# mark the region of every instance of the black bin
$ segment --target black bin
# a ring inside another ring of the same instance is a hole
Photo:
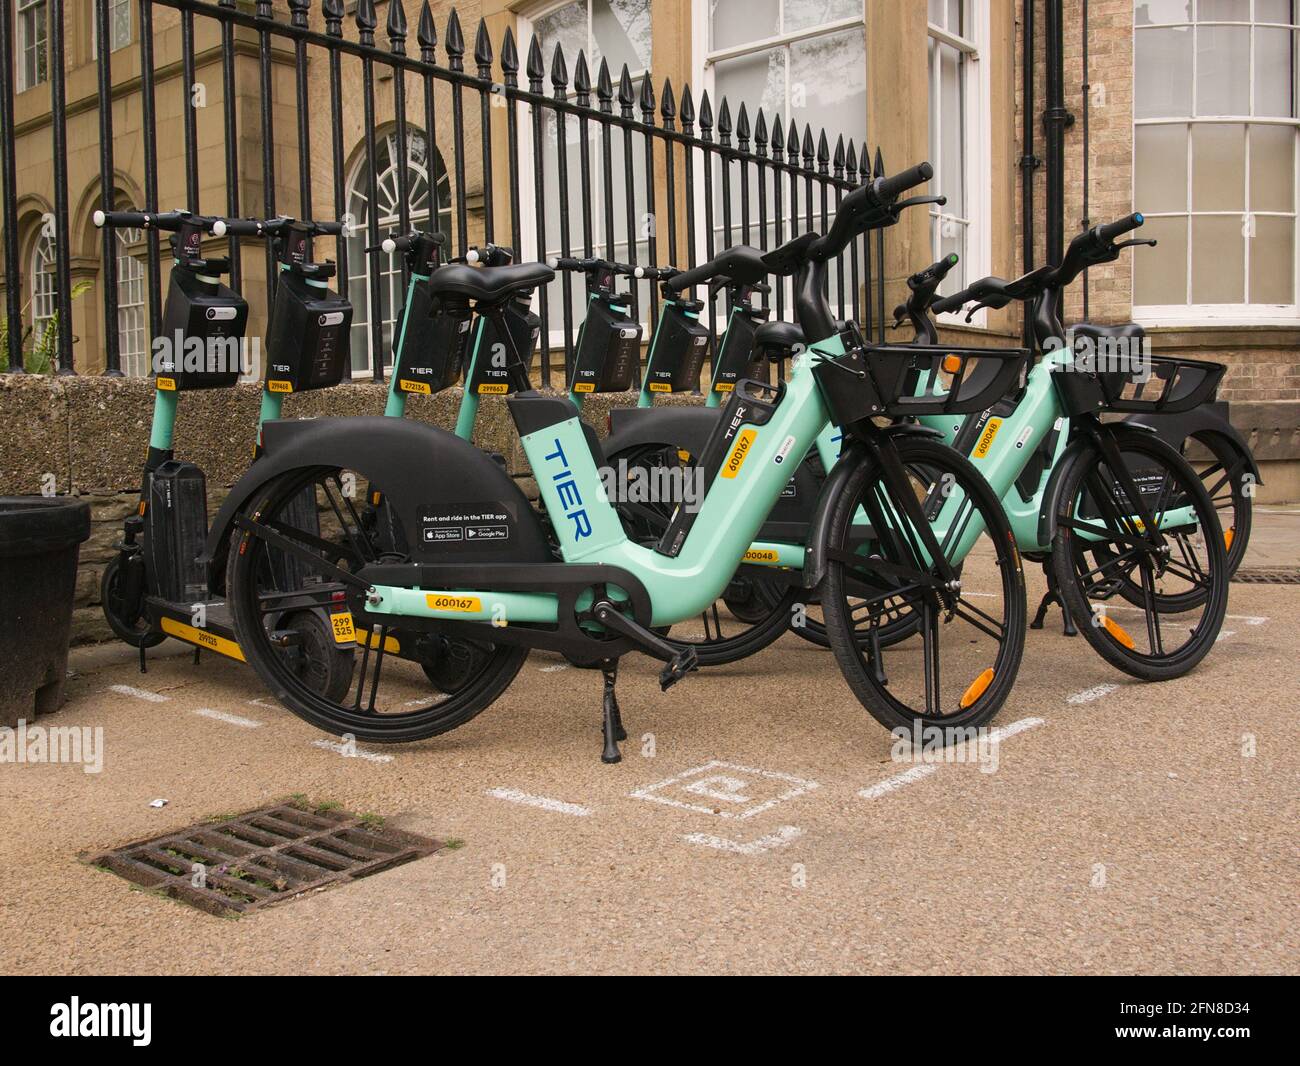
[[[18,721],[58,710],[63,700],[79,549],[90,533],[90,512],[87,503],[71,497],[0,497],[0,618],[4,618],[4,641],[0,645],[0,726],[15,727]]]

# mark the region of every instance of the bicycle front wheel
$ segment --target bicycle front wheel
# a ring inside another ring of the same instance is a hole
[[[922,507],[948,566],[962,574],[949,585],[886,485],[882,469],[873,457],[860,460],[831,512],[826,547],[827,569],[819,592],[827,634],[845,680],[866,709],[886,728],[982,726],[996,714],[1010,693],[1024,650],[1026,610],[1021,562],[999,500],[969,461],[942,443],[923,437],[905,437],[895,442],[910,491]],[[921,639],[887,642],[883,634],[914,625]],[[983,528],[972,549],[958,557],[958,545],[967,530]],[[865,540],[860,519],[864,512],[873,529]]]
[[[1142,680],[1164,680],[1186,674],[1209,652],[1218,636],[1227,604],[1229,576],[1225,543],[1215,507],[1200,478],[1176,450],[1152,434],[1120,425],[1102,428],[1114,437],[1120,461],[1115,471],[1097,449],[1079,459],[1064,476],[1055,506],[1057,528],[1053,541],[1053,565],[1065,604],[1089,643],[1108,663]],[[1139,515],[1150,515],[1150,527]]]

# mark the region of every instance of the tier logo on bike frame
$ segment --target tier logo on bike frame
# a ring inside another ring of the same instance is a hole
[[[505,503],[476,501],[468,504],[431,505],[420,508],[420,538],[424,546],[449,545],[476,547],[480,545],[488,546],[509,544],[514,520]]]

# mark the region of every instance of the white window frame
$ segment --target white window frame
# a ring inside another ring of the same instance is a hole
[[[32,336],[33,344],[39,343],[50,323],[55,319],[58,309],[58,282],[56,266],[56,251],[53,237],[42,227],[33,244],[30,257]]]
[[[1192,116],[1135,119],[1131,173],[1132,195],[1136,199],[1137,149],[1136,129],[1143,126],[1182,125],[1189,127],[1187,142],[1187,208],[1180,212],[1144,212],[1145,218],[1183,218],[1190,223],[1194,217],[1277,217],[1293,219],[1293,302],[1289,304],[1195,304],[1149,305],[1132,304],[1133,320],[1149,326],[1215,326],[1294,325],[1300,318],[1300,114],[1290,118],[1275,116],[1196,116],[1198,50],[1193,36],[1191,85],[1192,89]],[[1250,207],[1250,152],[1246,151],[1243,168],[1244,197],[1242,211],[1194,211],[1192,196],[1193,169],[1191,128],[1197,125],[1244,125],[1248,145],[1251,126],[1284,125],[1297,131],[1293,143],[1293,196],[1291,212],[1251,212]],[[1282,23],[1233,20],[1196,20],[1197,11],[1194,7],[1192,22],[1175,22],[1133,26],[1134,84],[1134,111],[1136,116],[1136,62],[1138,33],[1175,27],[1215,26],[1298,28],[1300,22]],[[1248,79],[1251,113],[1254,109],[1255,87],[1255,35],[1251,31]],[[1189,231],[1187,246],[1187,296],[1191,298],[1194,246]],[[1244,293],[1249,297],[1250,275],[1249,244],[1243,244]]]
[[[48,0],[17,0],[15,7],[15,89],[20,93],[36,87],[49,80],[49,37],[50,33]],[[33,71],[32,80],[28,82],[27,67],[27,54],[30,50],[35,57],[43,49],[45,57],[44,77],[38,69]],[[35,33],[38,21],[42,23],[44,36],[35,42],[28,40],[29,32]],[[43,19],[38,19],[38,12],[43,13]],[[25,17],[29,12],[33,16],[30,20]]]
[[[933,23],[927,23],[927,42],[932,39],[957,49],[965,56],[963,98],[966,111],[963,124],[966,130],[964,179],[967,197],[967,216],[962,218],[946,213],[945,208],[934,205],[929,210],[930,220],[950,218],[967,227],[962,276],[970,282],[991,273],[992,185],[991,164],[990,63],[984,61],[990,37],[990,4],[965,0],[969,35],[962,38]],[[940,324],[987,327],[987,309],[980,309],[966,322],[965,312],[960,310],[937,315]],[[931,223],[931,244],[932,262],[942,255],[938,228]],[[934,94],[940,90],[941,65],[937,63],[929,91]],[[937,175],[941,172],[941,159],[930,159]],[[917,270],[929,264],[917,264]]]
[[[534,35],[533,22],[578,1],[587,4],[587,43],[584,49],[592,79],[592,103],[595,107],[595,80],[600,66],[591,64],[593,41],[590,0],[537,0],[516,6],[516,38],[524,50]],[[543,260],[560,254],[560,249],[539,249],[537,239],[537,215],[534,197],[525,194],[520,196],[520,226],[521,248],[517,250],[517,261]],[[522,191],[535,188],[533,129],[531,106],[522,102],[517,104],[517,125],[519,137],[519,186]],[[547,340],[553,359],[558,350],[562,355],[566,343],[563,302],[551,299]],[[601,195],[592,200],[593,250],[597,256],[604,256],[605,242],[594,238],[603,219],[604,205]],[[620,186],[622,145],[614,141],[612,166],[615,170],[615,200],[624,195]],[[638,98],[641,80],[651,69],[628,67]],[[593,189],[600,179],[599,167],[603,165],[598,151],[592,154]],[[549,80],[551,55],[543,54],[546,71],[543,90],[549,95],[552,88]],[[572,78],[576,55],[565,55],[570,77],[568,97],[573,98]],[[568,157],[570,183],[574,180],[579,164],[575,152]],[[617,257],[619,245],[627,249],[626,233],[613,235]],[[540,288],[533,292],[532,309],[540,312]],[[641,300],[641,317],[648,323],[648,301]],[[582,255],[579,235],[576,244],[571,238],[571,253]],[[569,115],[565,129],[576,129],[579,119]],[[616,94],[621,70],[610,70]],[[634,165],[644,165],[639,145],[634,157]],[[588,124],[594,140],[599,136],[598,123]],[[582,278],[575,275],[572,283],[576,292],[581,290]],[[578,316],[573,323],[575,335],[581,320]],[[551,112],[547,109],[543,114],[543,124]],[[639,106],[634,105],[634,112],[639,119]],[[616,95],[614,105],[617,114],[618,104]]]
[[[110,0],[108,14],[108,29],[110,37],[110,52],[115,52],[130,44],[133,36],[133,18],[132,14],[133,0]],[[97,59],[99,54],[98,26],[92,11],[92,60]],[[115,13],[122,10],[126,11],[125,36],[119,39],[114,32],[117,24]]]
[[[116,328],[118,332],[119,365],[126,376],[145,377],[150,374],[149,347],[147,340],[145,272],[144,264],[130,250],[143,243],[143,231],[135,228],[116,228],[115,235],[117,294]]]
[[[866,0],[859,16],[851,16],[715,50],[711,48],[711,3],[692,2],[692,68],[699,91],[696,96],[697,110],[701,93],[707,91],[716,116],[719,102],[716,98],[716,65],[721,62],[779,48],[786,48],[805,41],[857,29],[863,34],[865,54],[869,49],[866,27]],[[695,251],[697,262],[707,261],[707,234],[703,227],[706,194],[702,168],[697,163],[695,188],[693,192],[695,216],[698,224]],[[784,123],[790,119],[790,65],[788,55],[785,65],[785,105],[780,113]],[[870,161],[867,157],[866,141],[857,147],[861,153],[859,176],[866,177],[870,171]],[[726,309],[720,299],[717,305],[717,328],[725,328]],[[784,25],[785,5],[801,0],[780,0],[777,25]],[[784,283],[787,308],[792,308],[793,280]],[[787,213],[781,221],[787,228],[792,222],[802,229],[802,222],[794,219]],[[740,241],[739,227],[733,220],[733,240]],[[846,313],[852,306],[852,296],[845,292]],[[715,231],[720,233],[722,225],[715,211]],[[783,202],[783,210],[789,211],[788,196]],[[723,250],[715,239],[715,253]],[[770,305],[775,309],[774,295]]]
[[[365,305],[363,309],[354,302],[351,330],[363,326],[366,339],[366,361],[364,366],[351,370],[351,377],[366,381],[373,376],[375,353],[371,351],[371,315],[376,311],[371,305],[370,275],[374,265],[374,255],[361,250],[369,243],[369,216],[362,218],[352,210],[359,182],[369,176],[364,148],[356,157],[345,183],[345,206],[352,219],[352,236],[342,238],[349,241],[348,277],[339,279],[342,290],[349,300],[353,281],[361,281],[365,295]],[[416,167],[409,159],[414,137],[424,138],[426,144],[425,177],[429,197],[427,208],[410,212],[409,219],[413,227],[420,228],[436,215],[442,232],[451,233],[452,201],[450,195],[450,176],[437,145],[429,143],[425,130],[408,125],[407,136],[408,168]],[[387,259],[381,270],[380,285],[390,287],[390,308],[395,332],[397,317],[405,301],[405,291],[394,287],[394,278],[400,279],[402,268],[400,254],[377,253]],[[382,185],[390,172],[396,174],[396,130],[390,127],[376,133],[377,150],[381,144],[389,162],[385,167],[376,166],[376,181]],[[397,235],[401,217],[394,211],[380,216],[378,224],[381,236]],[[384,368],[391,368],[393,353],[391,344],[382,354]],[[441,189],[447,189],[448,202],[446,207],[439,206]],[[368,212],[374,201],[374,189],[365,202]],[[436,165],[441,159],[443,172],[437,176]]]

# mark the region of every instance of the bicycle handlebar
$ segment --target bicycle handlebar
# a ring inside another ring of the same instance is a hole
[[[893,200],[906,191],[933,178],[933,168],[929,162],[922,162],[895,175],[876,179],[872,186],[876,198],[880,200]]]
[[[596,258],[557,257],[549,259],[546,264],[554,270],[587,273],[598,270],[603,270],[636,278],[644,278],[650,276],[648,271],[655,269],[632,264],[628,264]]]

